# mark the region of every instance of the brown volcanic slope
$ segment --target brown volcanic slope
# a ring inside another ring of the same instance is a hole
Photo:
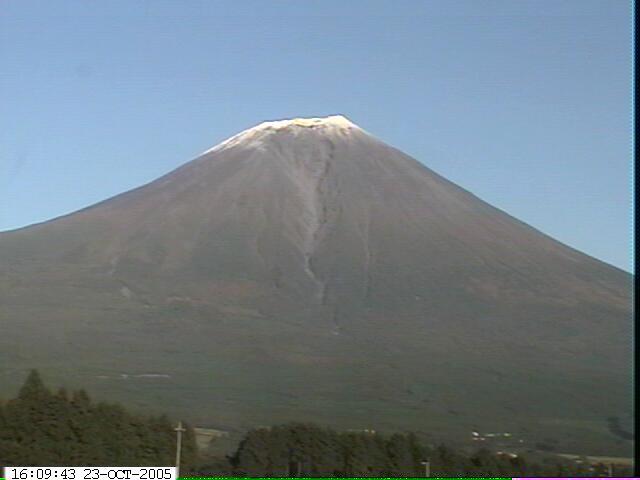
[[[29,367],[39,367],[51,382],[85,386],[101,397],[175,414],[202,424],[232,429],[287,420],[310,420],[346,428],[413,429],[466,440],[471,430],[511,432],[525,444],[557,442],[558,450],[597,454],[626,452],[630,445],[607,430],[607,417],[630,418],[630,275],[563,245],[475,197],[339,116],[322,119],[269,122],[245,131],[154,182],[65,217],[0,235],[0,396],[11,395]]]

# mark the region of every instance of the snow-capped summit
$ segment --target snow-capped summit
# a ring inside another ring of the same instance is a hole
[[[241,144],[250,147],[255,147],[262,140],[272,133],[288,129],[293,130],[297,128],[310,129],[323,129],[326,133],[343,135],[351,133],[355,131],[363,131],[362,129],[343,115],[332,115],[325,117],[311,117],[307,118],[301,117],[263,122],[255,126],[241,132],[227,139],[208,150],[202,153],[204,154],[232,147]]]
[[[285,128],[293,126],[304,127],[321,127],[346,128],[360,128],[343,115],[334,115],[325,117],[297,118],[263,122],[254,128],[272,128],[276,129]]]

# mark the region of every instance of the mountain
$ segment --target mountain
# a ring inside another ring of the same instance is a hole
[[[291,420],[311,420],[341,428],[421,431],[473,444],[471,431],[510,433],[503,438],[518,445],[592,454],[628,453],[631,443],[609,429],[612,417],[623,427],[631,422],[631,275],[562,244],[488,204],[338,115],[325,118],[266,122],[238,134],[156,181],[72,214],[0,235],[0,395],[7,397],[22,380],[26,368],[39,368],[50,381],[83,386],[102,398],[115,399],[140,408],[171,412],[202,426],[233,430]]]

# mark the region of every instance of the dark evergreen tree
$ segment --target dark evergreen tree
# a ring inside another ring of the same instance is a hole
[[[50,392],[46,389],[38,371],[34,369],[29,372],[29,373],[23,385],[19,391],[18,398],[20,400],[26,401],[31,400],[36,400],[43,396],[47,396]]]
[[[54,394],[45,387],[37,371],[31,371],[16,398],[0,405],[0,464],[7,466],[20,465],[46,466],[67,465],[90,466],[169,466],[173,464],[175,452],[175,432],[167,417],[150,417],[133,415],[120,406],[102,403],[94,404],[84,390],[76,391],[70,395],[63,389]],[[188,426],[183,438],[183,459],[182,472],[187,473],[194,467],[197,457],[194,430]]]

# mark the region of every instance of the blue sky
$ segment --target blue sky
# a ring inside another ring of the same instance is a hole
[[[619,0],[389,1],[121,1],[15,1],[0,2],[0,232],[68,213],[137,186],[164,174],[229,136],[264,120],[339,113],[490,203],[571,246],[631,272],[631,3]]]

